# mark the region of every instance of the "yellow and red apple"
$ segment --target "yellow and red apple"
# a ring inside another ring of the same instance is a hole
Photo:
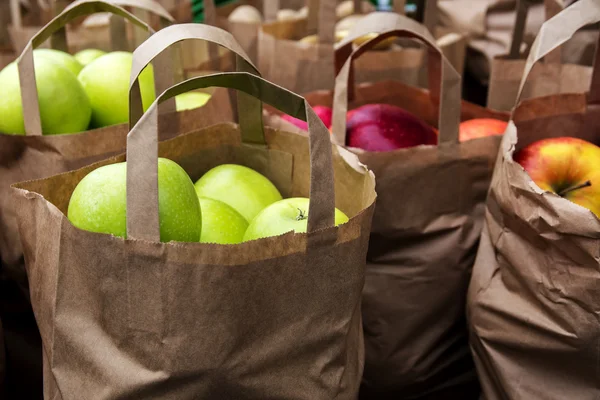
[[[525,147],[514,155],[514,160],[522,166],[532,179],[542,190],[551,191],[566,199],[591,210],[595,215],[600,217],[600,147],[581,139],[570,137],[560,137],[540,140]]]
[[[483,137],[497,135],[502,135],[506,129],[508,122],[491,118],[477,118],[462,122],[459,127],[459,138],[460,142]]]

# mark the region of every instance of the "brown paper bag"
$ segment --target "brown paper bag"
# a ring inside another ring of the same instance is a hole
[[[59,13],[65,6],[66,0],[53,0],[46,2],[30,1],[27,6],[27,9],[24,15],[20,0],[8,0],[10,12],[10,22],[7,27],[7,29],[12,46],[15,51],[21,52],[31,37],[55,15]]]
[[[216,8],[214,0],[205,0],[204,5],[204,23],[224,29],[230,32],[254,62],[258,59],[257,42],[259,23],[249,23],[233,22],[228,20],[229,15],[238,7],[242,5],[250,5],[262,11],[263,20],[270,21],[275,19],[279,6],[296,8],[298,1],[294,0],[285,0],[281,1],[273,0],[244,0]],[[183,64],[186,77],[202,76],[215,71],[235,71],[235,56],[224,49],[204,43],[192,42],[184,42],[180,44],[183,57]]]
[[[478,385],[468,345],[464,310],[466,293],[482,223],[484,203],[500,138],[491,136],[457,144],[459,120],[477,118],[495,118],[507,120],[508,114],[494,112],[460,100],[460,77],[445,59],[441,58],[433,38],[420,24],[392,13],[365,16],[352,35],[360,35],[370,31],[385,33],[377,41],[396,35],[420,38],[429,45],[431,92],[390,81],[354,86],[349,77],[350,63],[365,51],[367,45],[355,51],[348,61],[350,49],[348,41],[340,45],[337,56],[346,62],[337,78],[335,93],[320,91],[305,95],[310,104],[334,106],[333,133],[339,143],[345,143],[345,111],[368,103],[385,103],[401,107],[440,129],[440,144],[436,146],[422,146],[389,152],[371,153],[354,149],[361,161],[376,173],[378,195],[369,248],[362,308],[365,339],[366,360],[361,399],[475,399],[478,394]]]
[[[369,228],[375,201],[374,176],[350,153],[331,144],[328,131],[304,99],[253,74],[238,72],[194,78],[167,90],[138,121],[139,113],[133,110],[127,149],[128,174],[127,207],[128,239],[76,229],[65,217],[70,196],[77,183],[89,172],[103,165],[125,160],[123,155],[69,173],[15,185],[19,206],[19,227],[25,247],[30,284],[39,289],[31,295],[43,339],[46,371],[45,396],[54,399],[86,399],[138,397],[162,399],[356,399],[362,368],[363,347],[360,325],[360,301]],[[159,242],[157,175],[157,154],[180,163],[194,181],[213,166],[229,162],[247,165],[268,176],[286,196],[310,196],[312,205],[308,217],[308,234],[289,234],[235,245]],[[242,125],[220,124],[157,144],[157,104],[176,94],[206,86],[233,87],[248,94],[239,98],[250,106],[240,108]],[[133,80],[152,57],[180,38],[205,33],[203,25],[165,27],[135,51],[140,60],[132,74]],[[262,128],[259,99],[281,108],[285,112],[309,122],[309,137]],[[333,228],[334,205],[350,215],[349,223]],[[224,35],[211,37],[215,43],[223,44]]]
[[[288,21],[280,21],[264,24],[259,31],[259,68],[266,78],[295,92],[302,93],[323,89],[328,89],[333,86],[335,74],[334,53],[336,14],[336,0],[315,0],[308,2],[308,16],[303,19]],[[389,65],[390,56],[396,52],[391,50],[370,54],[364,62],[358,67],[361,80],[384,79],[390,75],[389,69],[381,66]],[[418,80],[418,69],[423,57],[423,52],[419,49],[407,49],[403,54],[404,64],[396,64],[397,68],[392,73],[401,75],[406,80]],[[299,40],[312,34],[317,35],[317,44],[301,43]],[[366,7],[362,2],[355,1],[353,7],[362,13]],[[399,2],[395,2],[397,7]]]
[[[16,57],[15,53],[11,51],[7,51],[5,52],[0,52],[0,70],[4,68],[7,65],[14,61]]]
[[[41,398],[41,344],[29,302],[29,291],[23,263],[22,251],[17,229],[15,212],[9,194],[9,185],[19,181],[39,178],[81,167],[95,161],[123,152],[128,129],[126,124],[72,134],[42,136],[37,103],[37,94],[33,72],[32,50],[75,16],[99,11],[115,13],[146,29],[151,29],[134,16],[118,6],[98,1],[82,1],[74,3],[39,32],[29,43],[19,61],[22,90],[22,100],[27,134],[23,136],[0,134],[0,316],[3,320],[7,365],[7,398]],[[161,118],[161,138],[171,138],[178,133],[196,129],[227,120],[231,120],[232,111],[229,96],[226,90],[220,88],[203,108],[179,113],[170,112],[172,105],[165,104],[164,114]],[[162,68],[165,58],[155,62],[157,92],[169,86],[168,68]]]
[[[66,34],[70,52],[74,53],[87,48],[94,48],[106,51],[122,50],[131,52],[148,37],[148,32],[131,24],[126,24],[122,18],[107,13],[89,15],[81,24],[69,24]],[[151,26],[155,31],[175,22],[174,18],[155,0],[110,0],[114,4],[126,9]]]
[[[259,68],[266,77],[276,83],[300,93],[306,93],[311,91],[332,88],[335,76],[333,50],[335,23],[335,1],[311,2],[307,19],[292,21],[279,21],[263,25],[259,32]],[[355,68],[357,82],[371,82],[394,79],[413,85],[426,85],[426,76],[420,74],[425,64],[426,51],[405,41],[394,43],[390,49],[370,52],[357,61]],[[434,29],[435,36],[442,41],[444,54],[448,55],[459,71],[463,69],[466,42],[463,36],[438,26],[436,16],[437,10],[436,1],[428,0],[425,14],[427,23]],[[300,43],[299,39],[314,33],[318,33],[318,44]],[[396,0],[394,4],[394,11],[400,14],[404,14],[404,2]]]
[[[525,27],[525,21],[528,8],[528,1],[520,0],[517,9],[517,15],[510,52],[508,55],[495,57],[492,61],[491,68],[490,85],[488,95],[488,107],[509,112],[516,104],[516,99],[526,62],[525,57],[520,50]],[[533,70],[522,93],[522,98],[538,97],[560,93],[574,93],[586,91],[589,86],[592,68],[573,64],[562,64],[561,59],[561,50],[557,49],[546,57],[543,63],[538,63]],[[546,0],[546,18],[551,18],[563,9],[563,5],[557,0]]]
[[[4,0],[0,2],[0,51],[5,52],[12,49],[12,46],[8,29],[10,22],[11,13],[10,9],[10,5],[9,1]]]
[[[600,334],[597,311],[600,300],[599,285],[600,221],[592,212],[553,193],[542,191],[513,159],[514,152],[533,142],[544,138],[570,136],[600,144],[598,125],[600,118],[596,105],[599,100],[600,75],[595,70],[589,93],[562,94],[526,100],[516,107],[502,143],[488,198],[484,230],[468,294],[468,316],[471,344],[485,399],[595,399],[598,394],[598,338]],[[534,64],[564,43],[579,29],[587,24],[600,21],[600,4],[594,0],[580,0],[545,23],[531,50],[524,73],[521,88],[534,68]]]
[[[176,46],[179,50],[181,56],[183,75],[187,78],[198,76],[217,71],[230,71],[235,70],[235,56],[225,49],[218,46],[199,41],[183,41]],[[205,15],[204,23],[213,26],[217,26],[226,29],[224,25],[219,23],[215,6],[214,1],[210,0],[204,1]],[[189,15],[184,19],[192,22],[191,7],[187,7],[186,11]]]
[[[436,40],[436,44],[457,72],[462,75],[464,70],[467,44],[467,36],[448,24],[444,24],[444,20],[439,16],[442,0],[426,0],[424,3],[423,23]],[[424,61],[420,70],[420,85],[423,87],[428,87],[426,61]],[[413,84],[413,82],[405,82],[408,84]]]
[[[4,346],[2,322],[0,318],[0,393],[4,393],[5,368],[5,354]]]

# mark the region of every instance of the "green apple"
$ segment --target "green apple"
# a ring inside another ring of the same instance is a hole
[[[271,204],[282,199],[281,195],[275,186],[264,176],[250,168],[241,165],[231,164],[223,164],[212,169],[202,176],[195,184],[195,188],[199,197],[205,197],[221,201],[227,204],[233,208],[238,212],[250,223],[255,216],[266,207]]]
[[[92,127],[98,128],[128,122],[129,114],[129,84],[132,61],[132,53],[126,52],[113,52],[99,57],[83,68],[78,77],[90,100],[92,111]],[[144,111],[148,108],[155,99],[154,81],[152,65],[148,65],[140,75],[140,85]]]
[[[34,56],[35,71],[42,131],[45,135],[68,133],[75,133],[87,130],[90,120],[91,112],[90,103],[85,92],[75,76],[66,68],[47,57],[41,56],[37,52]],[[17,63],[13,62],[0,71],[0,132],[8,134],[25,135],[18,68]]]
[[[200,242],[206,243],[233,244],[242,243],[244,234],[248,226],[246,219],[234,209],[228,205],[220,201],[207,198],[199,198],[202,217],[202,225]]]
[[[107,53],[103,51],[98,49],[85,49],[80,51],[74,55],[75,59],[83,66],[87,65],[97,58]]]
[[[181,111],[195,109],[203,106],[207,103],[211,96],[210,94],[201,92],[188,92],[175,96],[176,106],[176,110]]]
[[[71,55],[65,52],[57,50],[51,49],[35,49],[34,53],[44,57],[49,58],[65,67],[70,70],[76,77],[84,66]]]
[[[68,218],[74,226],[84,230],[110,234],[125,238],[127,234],[126,225],[126,183],[127,169],[126,162],[107,165],[96,169],[83,178],[76,187],[71,197],[68,208]],[[198,242],[201,234],[201,212],[198,198],[195,193],[193,183],[183,168],[173,161],[163,158],[158,158],[158,175],[160,238],[162,242],[176,241],[187,242]]]
[[[309,198],[289,198],[273,203],[260,212],[249,225],[244,236],[245,241],[274,236],[278,236],[291,231],[298,233],[303,233],[307,231],[309,204]],[[335,226],[348,222],[349,218],[343,212],[336,208],[335,211]]]

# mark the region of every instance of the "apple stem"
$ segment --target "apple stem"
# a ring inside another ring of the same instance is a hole
[[[305,215],[304,211],[298,208],[299,214],[297,218],[298,221],[304,220],[306,218]]]
[[[583,188],[592,186],[592,184],[590,180],[589,180],[585,182],[584,183],[569,187],[557,193],[559,196],[563,197],[568,193]]]

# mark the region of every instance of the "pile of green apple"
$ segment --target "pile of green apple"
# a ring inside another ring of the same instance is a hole
[[[223,164],[208,171],[194,184],[183,168],[173,161],[165,158],[158,158],[158,179],[160,239],[164,243],[171,241],[234,244],[266,237],[277,236],[292,231],[299,233],[306,232],[310,199],[297,197],[284,199],[273,183],[263,175],[248,167],[235,164]],[[84,230],[115,235],[126,239],[126,161],[101,167],[89,173],[77,185],[71,197],[68,208],[68,218],[74,226]],[[348,218],[341,210],[335,209],[335,225],[348,222]]]
[[[133,57],[132,53],[120,51],[107,53],[94,49],[86,49],[74,55],[51,49],[37,49],[33,52],[42,131],[46,135],[74,133],[128,122],[129,108],[129,81]],[[25,135],[18,68],[17,63],[13,62],[0,71],[0,87],[2,91],[0,98],[0,132],[6,134]],[[150,64],[139,76],[144,111],[148,108],[155,99],[153,70]],[[178,111],[201,107],[211,98],[209,94],[198,92],[191,92],[175,97]]]

